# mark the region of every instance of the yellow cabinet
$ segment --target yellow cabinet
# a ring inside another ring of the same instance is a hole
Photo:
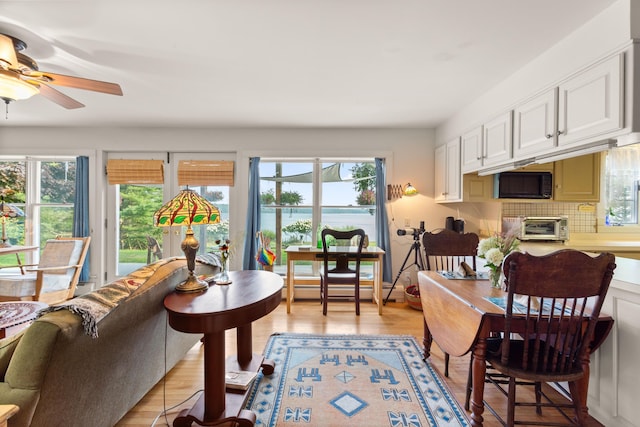
[[[558,201],[591,202],[600,202],[600,164],[601,160],[600,153],[596,153],[588,155],[556,161],[554,167],[554,193],[553,200]]]
[[[463,175],[463,201],[468,202],[477,202],[498,201],[493,197],[494,179],[494,175],[479,176],[475,173],[471,173]]]

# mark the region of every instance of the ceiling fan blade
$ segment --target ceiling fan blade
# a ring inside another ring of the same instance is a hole
[[[32,77],[37,74],[41,74],[46,79],[48,83],[56,85],[81,89],[122,96],[123,94],[121,87],[115,83],[106,82],[71,76],[64,75],[47,72],[36,72],[31,75]]]
[[[75,109],[84,107],[85,105],[66,95],[53,88],[41,83],[39,87],[40,94],[49,100],[65,108],[70,109]]]

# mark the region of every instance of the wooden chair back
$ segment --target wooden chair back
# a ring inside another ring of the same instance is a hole
[[[474,233],[466,233],[462,234],[447,229],[443,229],[437,233],[427,232],[424,233],[422,239],[426,262],[426,269],[436,271],[446,270],[451,271],[456,269],[460,263],[465,262],[476,271],[476,258],[479,239],[478,235]]]
[[[359,315],[360,311],[359,307],[360,269],[365,237],[365,233],[363,229],[356,229],[345,231],[330,229],[323,229],[321,233],[321,237],[323,252],[323,267],[321,275],[321,299],[323,303],[323,314],[326,315],[327,311],[327,301],[329,297],[329,285],[354,285],[354,296],[356,307],[356,314]],[[355,251],[348,254],[334,254],[329,251],[332,244],[335,246],[355,246]]]
[[[50,304],[58,303],[73,298],[79,279],[80,274],[87,254],[91,237],[58,237],[47,242],[40,257],[40,261],[35,269],[36,277],[34,300],[46,302]],[[48,276],[57,276],[64,275],[64,285],[58,280],[48,280]],[[48,283],[56,283],[50,289]]]
[[[505,259],[503,267],[508,291],[505,314],[505,331],[502,343],[500,365],[509,367],[517,371],[517,377],[537,381],[568,381],[582,374],[582,358],[587,357],[595,326],[615,268],[615,255],[605,252],[595,257],[579,251],[566,249],[543,256],[536,256],[526,253],[514,252]]]

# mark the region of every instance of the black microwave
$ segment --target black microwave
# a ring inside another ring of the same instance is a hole
[[[497,198],[530,199],[551,199],[553,186],[552,181],[552,174],[549,172],[535,172],[508,172],[500,173],[495,175],[494,190]]]

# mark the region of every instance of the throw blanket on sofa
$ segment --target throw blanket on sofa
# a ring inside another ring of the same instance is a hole
[[[114,308],[148,280],[160,267],[178,258],[174,257],[160,260],[154,263],[144,266],[125,277],[115,281],[110,284],[88,294],[80,296],[59,305],[47,307],[37,314],[41,316],[46,313],[66,309],[78,315],[82,318],[82,324],[86,334],[94,338],[98,338],[98,331],[97,324],[102,319]]]

